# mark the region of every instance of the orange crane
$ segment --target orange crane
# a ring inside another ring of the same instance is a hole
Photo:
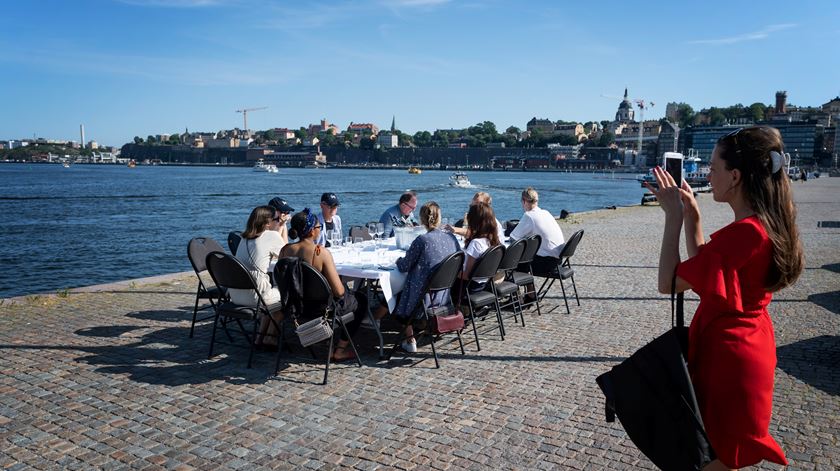
[[[264,110],[268,108],[264,106],[265,107],[245,108],[238,110],[235,111],[238,113],[242,113],[243,115],[244,127],[243,131],[247,134],[248,133],[247,116],[248,112],[262,110]]]

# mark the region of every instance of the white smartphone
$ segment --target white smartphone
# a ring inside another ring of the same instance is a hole
[[[677,186],[681,186],[683,175],[682,176],[683,164],[683,156],[681,153],[671,152],[666,152],[664,155],[664,170],[671,175]]]

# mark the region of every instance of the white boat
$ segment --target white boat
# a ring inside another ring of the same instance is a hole
[[[472,186],[471,182],[465,173],[461,172],[454,172],[449,178],[449,184],[452,186],[462,188],[468,188]]]
[[[275,164],[266,164],[263,159],[258,159],[257,163],[253,166],[254,171],[272,173],[278,173],[279,171]]]
[[[66,161],[62,163],[64,168],[68,168],[70,167],[70,163]]]

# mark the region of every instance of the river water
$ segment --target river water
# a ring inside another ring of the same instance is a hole
[[[190,237],[210,235],[226,247],[227,232],[243,229],[251,209],[281,195],[298,211],[308,206],[318,211],[321,192],[335,191],[341,202],[339,212],[346,232],[350,225],[376,220],[387,207],[396,203],[402,190],[417,190],[420,204],[431,199],[441,205],[445,217],[462,218],[475,191],[490,192],[499,221],[521,217],[520,193],[526,186],[534,186],[540,193],[540,206],[557,215],[564,209],[576,212],[614,206],[638,204],[644,191],[629,174],[595,174],[543,172],[467,172],[474,188],[455,188],[448,185],[449,172],[426,170],[420,175],[410,175],[404,170],[344,169],[281,169],[279,174],[259,173],[249,168],[141,166],[131,169],[124,166],[90,165],[0,164],[0,298],[190,270],[186,249]]]

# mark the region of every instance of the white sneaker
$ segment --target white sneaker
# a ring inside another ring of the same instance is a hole
[[[403,341],[401,344],[401,348],[407,352],[410,353],[416,353],[417,351],[417,344],[415,339],[413,338],[412,338],[408,341]]]

